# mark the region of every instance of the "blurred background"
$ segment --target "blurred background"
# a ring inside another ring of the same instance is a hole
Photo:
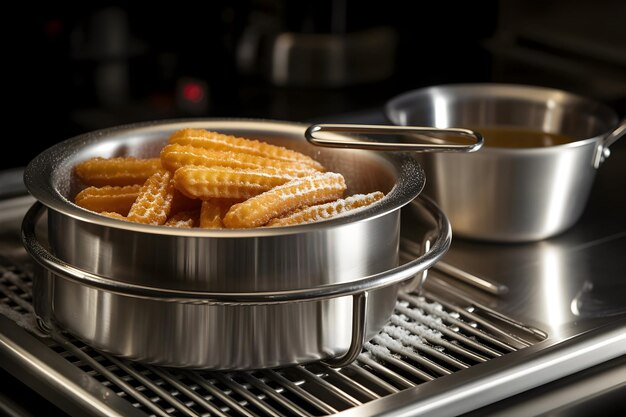
[[[51,5],[4,16],[16,22],[5,35],[5,65],[8,100],[20,121],[26,114],[33,122],[17,127],[18,143],[24,145],[16,157],[4,162],[5,168],[25,165],[37,153],[56,142],[87,131],[137,121],[186,117],[247,117],[307,121],[382,108],[386,100],[403,91],[430,85],[465,82],[514,82],[558,87],[600,100],[615,108],[622,117],[626,114],[626,2],[616,0],[578,1],[559,0],[541,1],[409,2],[397,0],[321,0],[310,3],[281,0],[251,0],[227,2],[204,2],[201,8],[182,4],[138,6],[84,2],[70,8]]]

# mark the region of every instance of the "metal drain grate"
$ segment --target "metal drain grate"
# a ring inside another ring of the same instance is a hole
[[[531,345],[540,340],[540,336],[520,325],[493,314],[482,314],[470,303],[449,302],[440,294],[425,293],[425,295],[401,294],[390,322],[375,338],[368,343],[356,362],[338,370],[319,363],[272,370],[226,373],[173,370],[130,362],[95,350],[68,335],[55,333],[48,338],[41,338],[52,350],[148,415],[163,416],[272,416],[277,415],[318,416],[334,414],[444,376]],[[0,257],[0,311],[25,327],[34,322],[31,292],[33,275]]]

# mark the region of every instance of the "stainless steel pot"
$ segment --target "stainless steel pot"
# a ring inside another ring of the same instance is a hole
[[[519,127],[552,133],[559,133],[574,138],[574,142],[550,147],[517,149],[489,147],[489,137],[485,138],[487,145],[473,155],[435,154],[423,154],[418,157],[424,167],[428,180],[425,193],[433,197],[450,219],[456,235],[477,239],[514,242],[538,240],[558,234],[573,225],[583,212],[597,168],[610,153],[608,147],[626,132],[626,121],[618,125],[618,117],[610,108],[588,99],[559,90],[532,86],[493,84],[469,84],[430,87],[409,92],[391,99],[386,106],[387,117],[396,125],[423,125],[439,127],[481,127],[500,126]]]
[[[414,159],[403,155],[386,155],[360,150],[331,150],[314,147],[304,140],[305,125],[280,122],[241,120],[207,120],[148,123],[104,130],[76,137],[47,149],[29,164],[24,175],[27,188],[47,209],[47,243],[42,243],[34,228],[44,209],[36,204],[23,221],[23,238],[28,252],[45,268],[36,276],[34,293],[36,312],[47,326],[59,325],[94,347],[139,361],[171,366],[212,369],[251,369],[289,365],[340,356],[336,363],[345,364],[356,358],[364,341],[374,336],[392,313],[400,283],[432,265],[448,248],[451,234],[445,217],[433,204],[425,203],[437,219],[440,232],[434,249],[409,263],[398,267],[400,209],[418,196],[424,184],[423,172]],[[319,223],[292,227],[245,230],[185,230],[123,222],[97,215],[71,203],[79,185],[72,171],[77,162],[96,156],[154,156],[172,132],[185,127],[202,128],[264,140],[313,155],[330,169],[345,174],[349,194],[382,190],[387,196],[375,206],[355,214]]]

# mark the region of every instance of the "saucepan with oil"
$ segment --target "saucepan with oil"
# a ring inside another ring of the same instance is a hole
[[[425,193],[433,197],[450,219],[455,235],[484,240],[516,242],[544,239],[566,230],[576,222],[585,208],[597,169],[609,155],[609,146],[626,133],[626,121],[619,122],[616,113],[608,107],[590,99],[559,90],[533,86],[497,84],[467,84],[438,86],[411,91],[391,99],[386,106],[387,117],[395,124],[404,126],[415,125],[441,128],[458,127],[476,130],[484,136],[484,145],[480,151],[471,154],[435,153],[418,154],[428,178]]]

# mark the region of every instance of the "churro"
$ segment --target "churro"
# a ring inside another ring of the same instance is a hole
[[[76,165],[75,172],[77,177],[86,187],[75,196],[75,203],[84,208],[112,218],[147,224],[186,228],[250,228],[264,226],[274,227],[307,223],[333,218],[354,210],[366,207],[383,198],[383,193],[358,194],[342,199],[346,186],[343,175],[325,171],[320,163],[299,152],[256,140],[247,139],[199,129],[183,129],[172,134],[167,145],[162,148],[158,158],[142,159],[131,157],[107,158],[93,158]]]
[[[132,205],[138,196],[141,185],[131,185],[122,187],[118,186],[90,187],[86,188],[77,194],[75,198],[75,203],[82,208],[96,212],[113,212],[118,213],[123,216],[127,215]]]
[[[163,225],[170,227],[187,228],[192,228],[196,226],[198,222],[199,215],[197,211],[182,211],[170,217]]]
[[[161,225],[165,223],[170,213],[174,191],[174,187],[172,179],[172,174],[166,170],[160,170],[153,174],[145,183],[141,188],[138,196],[135,202],[132,206],[127,217],[131,221],[148,224],[157,225]]]
[[[121,220],[127,221],[128,219],[124,216],[116,212],[111,212],[101,211],[103,212],[99,212],[99,214],[105,216],[116,219]]]
[[[87,185],[100,187],[105,186],[121,186],[139,184],[143,184],[147,179],[161,168],[161,163],[159,158],[145,159],[139,159],[132,157],[102,158],[98,157],[90,159],[79,164],[75,168],[75,172],[79,179]]]
[[[273,219],[268,222],[267,226],[274,227],[295,225],[309,223],[334,218],[357,209],[366,207],[383,198],[384,193],[377,191],[369,194],[357,194],[344,199],[340,199],[327,203],[306,207],[291,213],[283,217]]]
[[[215,229],[224,228],[223,218],[232,205],[241,202],[241,200],[233,199],[210,199],[202,202],[200,214],[200,227],[203,228]]]
[[[226,215],[223,220],[224,225],[230,228],[249,228],[262,226],[275,217],[279,217],[293,210],[309,205],[324,203],[341,197],[346,188],[345,181],[341,174],[330,172],[307,177],[295,179],[252,198],[238,204],[233,205]]]
[[[280,146],[273,145],[263,142],[222,134],[201,129],[184,129],[174,133],[170,138],[169,143],[175,143],[216,150],[236,152],[261,156],[277,160],[296,162],[309,166],[318,171],[323,171],[324,167],[317,161],[308,156],[296,151],[290,150]]]
[[[222,217],[221,209],[219,205],[212,202],[216,199],[211,199],[202,202],[200,214],[200,228],[218,229],[223,228]]]
[[[285,183],[293,179],[293,176],[286,174],[280,174],[271,169],[261,169],[249,170],[220,167],[206,167],[189,165],[178,169],[174,175],[174,182],[178,190],[188,197],[206,200],[213,198],[229,198],[246,199],[267,191],[274,187]]]
[[[276,160],[260,156],[237,152],[221,151],[196,147],[190,145],[170,144],[163,148],[160,155],[162,166],[167,169],[173,171],[184,166],[189,165],[205,166],[209,167],[218,166],[240,169],[252,169],[265,168],[274,169],[278,173],[285,173],[296,177],[309,175],[317,171],[309,166],[296,162]]]

